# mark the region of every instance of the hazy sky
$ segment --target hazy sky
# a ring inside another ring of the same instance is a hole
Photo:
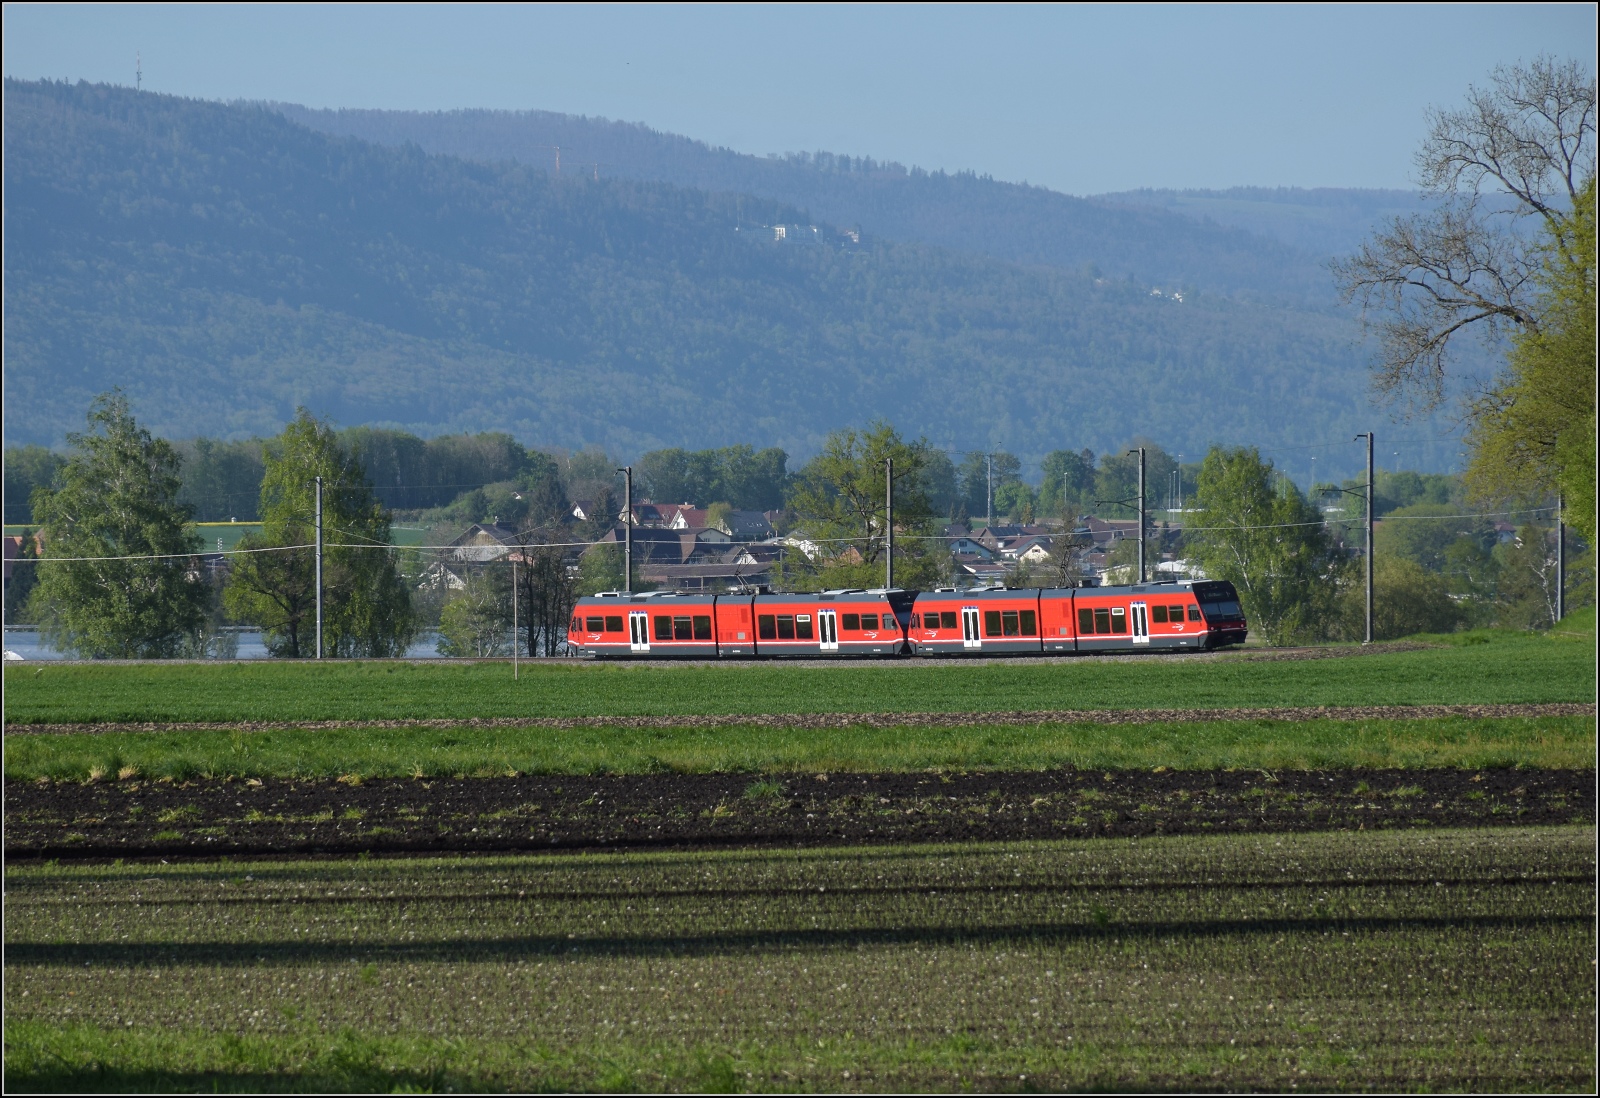
[[[950,170],[969,169],[1080,194],[1141,187],[1264,185],[1405,187],[1427,106],[1453,104],[1497,65],[1548,53],[1596,64],[1595,9],[1593,5],[914,7],[866,7],[86,6],[5,4],[2,65],[6,76],[133,84],[136,51],[149,90],[212,99],[275,99],[319,107],[543,109],[635,121],[750,153],[826,150]]]

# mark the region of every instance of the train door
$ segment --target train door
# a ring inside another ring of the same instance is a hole
[[[837,632],[837,618],[836,611],[827,609],[818,611],[818,632],[821,651],[837,651],[839,647]]]
[[[1132,644],[1150,644],[1148,628],[1147,603],[1140,601],[1132,602],[1130,609],[1132,621],[1131,622]]]
[[[963,648],[981,648],[980,615],[978,608],[974,607],[964,607],[962,611],[963,633]]]
[[[630,641],[630,651],[648,653],[650,649],[648,626],[648,616],[646,612],[640,611],[629,613]]]

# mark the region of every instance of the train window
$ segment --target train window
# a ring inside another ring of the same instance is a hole
[[[1188,614],[1188,620],[1191,622],[1199,622],[1202,620],[1200,610],[1197,604],[1189,604],[1187,608]]]
[[[574,616],[569,623],[569,632],[576,632],[580,631],[580,619]]]
[[[1088,632],[1101,633],[1111,633],[1110,616],[1110,610],[1103,608],[1093,609],[1094,629]]]
[[[1020,616],[1020,626],[1021,634],[1025,636],[1037,636],[1037,619],[1036,612],[1031,610],[1023,610]]]
[[[693,640],[691,617],[687,616],[673,617],[673,640]]]
[[[655,640],[664,641],[672,639],[672,617],[664,615],[654,617]]]
[[[1113,607],[1111,610],[1111,633],[1126,633],[1126,609],[1123,607]]]
[[[813,640],[813,629],[811,617],[807,615],[796,615],[795,620],[796,635],[799,640]]]
[[[591,632],[602,632],[604,623],[602,617],[588,617],[586,622],[587,630]]]
[[[1181,622],[1183,619],[1183,607],[1180,605],[1173,605],[1166,608],[1172,622]]]
[[[758,637],[762,640],[771,640],[776,638],[776,618],[772,615],[758,615]]]
[[[1152,621],[1156,623],[1166,623],[1168,620],[1167,607],[1163,605],[1156,605],[1151,608],[1151,613]]]
[[[620,632],[624,630],[624,622],[622,616],[605,616],[605,632]]]
[[[791,640],[795,639],[794,616],[781,614],[777,618],[777,634],[779,639]]]
[[[952,611],[941,611],[939,615],[939,627],[947,629],[954,629],[958,627],[958,616],[956,612]]]
[[[842,615],[842,628],[852,631],[861,629],[860,614],[847,614]]]
[[[1079,608],[1078,613],[1078,630],[1080,634],[1094,634],[1095,628],[1094,611],[1089,608]]]
[[[878,629],[878,616],[875,614],[863,614],[861,620],[861,628],[864,630],[874,630]]]
[[[712,625],[710,616],[693,616],[693,640],[712,640]]]
[[[913,613],[910,618],[910,628],[915,629],[921,628],[920,619],[920,615]]]
[[[984,611],[985,636],[995,637],[1001,635],[1001,613],[997,611]]]

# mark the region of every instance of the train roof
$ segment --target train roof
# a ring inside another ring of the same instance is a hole
[[[1069,594],[1105,597],[1191,593],[1202,596],[1218,593],[1218,587],[1232,592],[1232,585],[1226,581],[1215,581],[1183,579],[1134,585],[1088,586],[1069,588],[1009,588],[999,585],[965,588],[937,588],[925,591],[895,588],[853,589],[835,589],[816,592],[777,592],[762,588],[730,591],[719,595],[700,592],[656,591],[632,593],[609,591],[581,597],[577,605],[589,606],[617,603],[642,604],[706,604],[717,598],[754,598],[763,600],[879,603],[886,600],[895,603],[917,598],[958,600],[987,599],[1001,600],[1034,597],[1064,597]]]

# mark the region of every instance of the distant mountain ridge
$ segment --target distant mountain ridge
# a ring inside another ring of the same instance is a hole
[[[1365,369],[1348,317],[1244,291],[1152,294],[1150,280],[1092,268],[1017,262],[870,233],[857,245],[813,209],[769,198],[612,177],[441,155],[312,131],[273,109],[187,100],[102,86],[7,81],[5,101],[5,441],[54,443],[78,427],[92,394],[120,384],[151,428],[174,437],[272,434],[300,403],[343,424],[395,425],[423,434],[500,429],[542,448],[599,444],[624,457],[659,446],[778,445],[802,459],[833,429],[885,417],[909,434],[960,448],[1004,447],[1027,458],[1064,446],[1108,450],[1141,433],[1192,456],[1214,441],[1287,446],[1343,436],[1370,425]],[[1249,233],[1202,226],[1191,241],[1236,241],[1250,263],[1268,254]],[[779,243],[751,226],[815,223],[817,238]],[[1137,211],[1111,225],[1185,226],[1179,214]]]
[[[484,162],[511,161],[555,169],[558,148],[563,172],[663,182],[698,189],[756,195],[803,209],[815,218],[899,241],[925,243],[1021,263],[1047,265],[1119,279],[1130,278],[1169,290],[1221,292],[1264,300],[1330,304],[1333,286],[1317,254],[1306,254],[1254,226],[1193,217],[1182,201],[1144,199],[1146,192],[1089,199],[970,173],[930,172],[866,158],[820,153],[757,157],[630,123],[540,111],[450,111],[318,110],[290,104],[264,104],[311,129],[392,146],[415,145],[425,151]]]

